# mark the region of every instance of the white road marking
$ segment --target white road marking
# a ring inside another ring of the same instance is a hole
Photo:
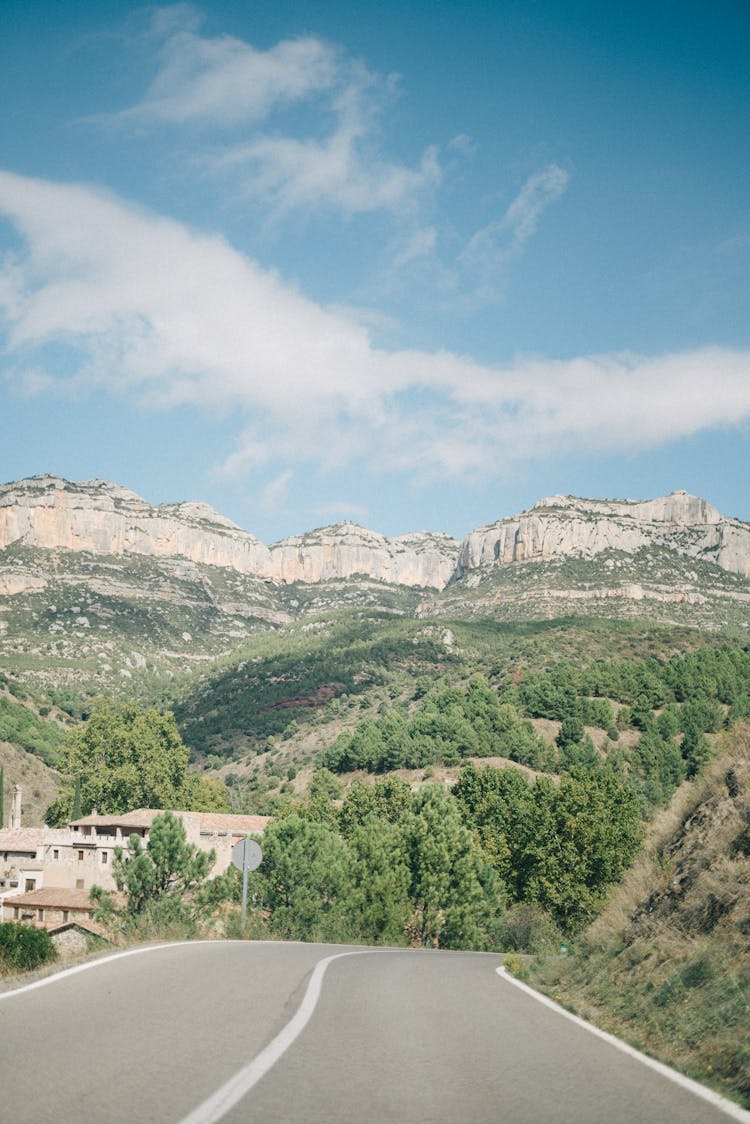
[[[502,965],[495,969],[497,974],[507,982],[512,984],[539,1002],[626,1054],[639,1061],[674,1083],[683,1087],[725,1113],[730,1117],[746,1124],[750,1124],[750,1113],[735,1103],[664,1064],[646,1055],[614,1036],[575,1015],[545,995],[537,991],[513,976]]]
[[[193,944],[215,944],[215,941],[198,941],[182,942],[172,942],[135,948],[115,953],[65,969],[33,982],[8,991],[0,992],[0,1001],[13,997],[47,986],[60,980],[122,958],[163,949],[184,946],[188,943]]]
[[[275,1038],[247,1065],[181,1121],[181,1124],[214,1124],[230,1111],[265,1075],[290,1047],[308,1023],[316,1007],[321,991],[323,978],[329,964],[335,960],[348,956],[369,954],[364,950],[332,955],[321,960],[315,966],[302,1002],[296,1013]]]
[[[250,947],[257,945],[277,945],[283,942],[268,940],[245,941],[240,940],[198,939],[168,942],[134,948],[102,956],[54,973],[34,982],[0,992],[0,1001],[15,996],[49,985],[67,977],[86,971],[122,958],[172,948],[206,944],[210,945],[241,944]],[[285,945],[309,945],[307,941],[284,941]]]

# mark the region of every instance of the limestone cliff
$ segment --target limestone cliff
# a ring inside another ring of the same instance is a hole
[[[529,510],[475,530],[461,544],[446,534],[424,532],[391,538],[348,522],[293,536],[269,547],[201,502],[152,506],[129,490],[100,480],[74,484],[53,476],[41,476],[0,487],[0,551],[13,544],[105,556],[141,555],[219,567],[281,586],[299,582],[310,584],[361,577],[398,585],[442,590],[453,581],[493,566],[574,558],[588,560],[611,550],[630,556],[654,546],[717,565],[726,571],[750,578],[750,525],[722,515],[706,501],[682,491],[651,501],[586,500],[560,494],[540,501]],[[15,568],[9,558],[1,578],[6,596],[40,582],[39,575]]]
[[[102,555],[138,554],[155,557],[183,557],[195,562],[227,567],[245,573],[261,573],[269,568],[269,553],[266,546],[203,504],[191,503],[153,507],[129,490],[100,480],[72,483],[53,476],[40,476],[0,487],[0,550],[13,543],[49,549],[63,549]]]
[[[448,535],[423,533],[402,536],[390,539],[352,523],[346,522],[281,541],[270,548],[272,576],[275,580],[286,583],[299,581],[310,583],[362,575],[397,584],[443,589],[453,574],[459,543]]]
[[[750,578],[750,525],[723,516],[706,501],[679,490],[668,496],[646,502],[603,500],[585,500],[570,496],[556,495],[538,502],[528,511],[477,529],[464,540],[459,553],[455,577],[461,577],[488,565],[552,560],[567,557],[590,559],[606,551],[620,551],[630,555],[651,546],[665,547],[679,553],[716,564],[728,571]]]
[[[13,544],[56,550],[60,549],[106,556],[139,555],[160,558],[180,558],[197,563],[225,568],[278,583],[306,582],[312,583],[361,575],[396,584],[443,589],[452,574],[460,543],[446,535],[423,533],[391,539],[348,522],[287,539],[268,547],[206,505],[198,503],[164,504],[154,508],[130,490],[98,480],[75,484],[53,476],[40,476],[0,487],[0,551]],[[15,574],[7,591],[22,578]]]

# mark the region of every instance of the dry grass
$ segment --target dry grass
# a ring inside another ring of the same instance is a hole
[[[641,856],[602,913],[583,936],[577,954],[565,960],[550,959],[536,966],[534,980],[576,1011],[672,1065],[750,1106],[750,725],[745,725],[722,737],[720,750],[699,781],[682,785],[666,809],[654,819]]]

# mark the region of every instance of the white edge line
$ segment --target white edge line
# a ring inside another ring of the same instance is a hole
[[[322,981],[328,966],[332,961],[349,956],[367,954],[367,950],[334,954],[323,959],[315,965],[300,1007],[292,1018],[266,1047],[213,1094],[182,1120],[180,1124],[214,1124],[228,1112],[257,1084],[285,1053],[307,1025],[316,1007],[322,987]]]
[[[548,997],[513,976],[504,966],[500,965],[495,971],[499,976],[542,1004],[626,1054],[634,1058],[666,1078],[716,1107],[734,1119],[749,1124],[750,1120],[750,1112],[707,1087],[643,1053],[616,1037],[575,1015]]]
[[[282,942],[256,941],[203,939],[199,940],[175,941],[142,946],[99,957],[54,973],[34,982],[0,992],[0,1001],[23,994],[47,986],[60,980],[100,966],[122,958],[165,949],[198,945],[209,945],[242,944],[249,946],[260,944],[278,944]],[[308,942],[283,942],[287,944],[305,944]]]
[[[51,984],[63,979],[119,959],[144,953],[177,947],[190,943],[217,943],[209,941],[198,941],[194,942],[171,942],[130,949],[105,956],[62,970],[31,983],[9,990],[0,992],[0,1001],[26,993]]]

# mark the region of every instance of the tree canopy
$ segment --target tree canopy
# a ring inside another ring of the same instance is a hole
[[[155,708],[143,709],[134,703],[116,704],[101,700],[92,710],[89,719],[68,734],[60,753],[62,780],[60,795],[47,809],[46,822],[52,825],[63,823],[71,817],[78,792],[81,815],[89,815],[94,809],[101,813],[122,813],[141,807],[212,811],[229,810],[223,786],[188,773],[189,751],[182,741],[171,712],[162,713]]]

